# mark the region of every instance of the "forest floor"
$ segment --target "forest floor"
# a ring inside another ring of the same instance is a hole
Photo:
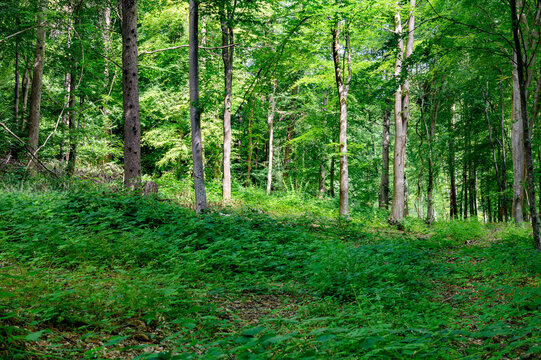
[[[353,208],[350,222],[339,222],[334,215],[335,202],[287,192],[268,197],[257,189],[237,190],[236,203],[226,206],[215,204],[210,212],[198,216],[190,209],[164,198],[146,198],[85,183],[73,183],[70,187],[42,184],[0,186],[0,359],[364,359],[536,359],[541,358],[541,254],[533,251],[529,231],[509,225],[487,225],[474,221],[442,222],[429,227],[419,221],[407,219],[404,232],[385,226],[384,214]]]

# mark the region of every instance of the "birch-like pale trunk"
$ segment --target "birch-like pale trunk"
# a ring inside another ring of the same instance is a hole
[[[48,4],[47,0],[41,0],[40,5],[40,12],[38,16],[38,22],[40,25],[37,29],[37,36],[33,66],[33,74],[31,87],[30,104],[28,126],[29,147],[34,153],[37,149],[39,140],[39,134],[40,116],[42,92],[43,80],[43,73],[45,50],[46,31],[44,22]]]
[[[141,180],[141,141],[140,122],[139,99],[138,76],[137,23],[137,7],[136,0],[121,0],[122,12],[122,34],[123,100],[124,126],[124,183],[126,187],[133,188],[137,186]]]
[[[207,202],[204,178],[203,149],[200,119],[199,86],[199,42],[198,40],[199,4],[198,0],[190,0],[189,3],[189,78],[190,96],[190,112],[191,122],[192,144],[193,171],[195,195],[195,209],[198,214],[207,209]]]
[[[234,39],[234,33],[231,23],[234,9],[231,14],[226,14],[225,8],[222,6],[220,15],[222,38],[222,58],[224,65],[224,102],[223,125],[223,160],[222,197],[223,201],[229,201],[231,198],[231,145],[232,141],[231,130],[231,102],[233,74],[233,67],[234,47],[232,46]]]

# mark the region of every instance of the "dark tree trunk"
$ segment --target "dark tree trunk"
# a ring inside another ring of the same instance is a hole
[[[125,186],[132,188],[136,187],[141,181],[141,143],[139,100],[138,77],[137,22],[137,9],[136,0],[121,0],[122,8],[122,41],[123,47],[122,51],[123,83],[124,134],[124,182]]]
[[[23,96],[22,101],[22,107],[21,118],[20,129],[21,133],[25,133],[26,123],[27,125],[26,117],[27,105],[28,107],[29,92],[31,85],[30,73],[29,69],[26,69],[25,72],[22,83],[22,92]]]
[[[456,219],[459,215],[457,203],[456,181],[455,158],[455,141],[454,137],[456,118],[456,106],[454,103],[452,106],[451,133],[452,135],[449,143],[449,161],[450,183],[450,219]]]
[[[204,177],[203,154],[203,149],[200,119],[199,88],[199,43],[198,38],[199,4],[197,0],[189,0],[190,9],[189,20],[189,72],[190,94],[190,108],[192,141],[193,173],[196,202],[195,207],[197,213],[207,210],[207,203]]]
[[[15,58],[14,84],[14,122],[16,125],[19,121],[19,114],[20,92],[20,62],[19,43],[18,39],[16,40],[15,51],[16,51]]]
[[[379,208],[387,210],[389,205],[389,156],[390,134],[390,130],[391,108],[392,104],[390,99],[386,99],[383,117],[382,145],[382,162],[381,181],[380,185]]]
[[[47,0],[41,0],[40,5],[40,12],[38,16],[38,21],[40,25],[37,30],[37,36],[34,61],[33,66],[33,78],[31,87],[30,106],[28,125],[29,148],[34,152],[38,149],[41,102],[42,92],[43,70],[44,65],[45,45],[46,31],[44,22],[48,4]]]

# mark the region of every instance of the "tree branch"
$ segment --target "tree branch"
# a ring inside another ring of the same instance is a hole
[[[57,178],[61,178],[57,174],[48,168],[33,154],[32,149],[29,148],[28,145],[15,134],[2,122],[0,122],[0,126],[1,126],[12,136],[22,143],[27,153],[31,155],[37,163],[41,166],[47,171],[52,174]]]
[[[187,45],[180,45],[172,47],[161,49],[149,51],[143,51],[139,52],[138,57],[140,57],[143,55],[148,54],[152,54],[176,49],[189,47],[189,45],[185,44]],[[234,44],[230,44],[225,46],[211,47],[199,46],[200,49],[211,50],[221,49],[233,47],[239,45],[238,43]]]

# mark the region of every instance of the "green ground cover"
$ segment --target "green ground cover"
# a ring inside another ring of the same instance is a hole
[[[350,222],[336,222],[334,201],[313,199],[292,192],[268,196],[256,189],[237,189],[236,203],[226,207],[216,204],[211,212],[198,216],[175,201],[142,197],[78,181],[69,187],[46,184],[4,186],[0,192],[0,357],[4,359],[289,359],[394,359],[498,359],[539,358],[541,354],[541,292],[540,288],[541,254],[532,250],[528,231],[510,226],[489,226],[476,222],[439,223],[430,228],[410,218],[403,233],[385,226],[383,214],[354,208]]]

